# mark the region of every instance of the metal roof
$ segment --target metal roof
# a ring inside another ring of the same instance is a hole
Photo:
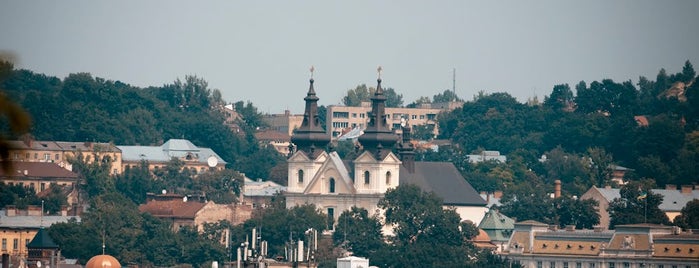
[[[410,173],[405,167],[401,165],[400,174],[400,184],[413,184],[419,186],[423,191],[434,192],[443,199],[445,205],[474,205],[485,206],[486,202],[464,178],[452,163],[448,162],[415,162],[415,173]]]
[[[76,219],[79,223],[81,219],[79,216],[20,216],[22,215],[14,216],[7,216],[7,210],[0,210],[0,228],[33,228],[37,229],[43,226],[50,226],[56,223],[67,222],[71,219]]]
[[[169,162],[173,157],[180,158],[184,158],[189,155],[201,163],[207,163],[207,161],[210,156],[214,156],[218,159],[218,163],[227,164],[224,160],[210,148],[198,147],[187,140],[177,139],[170,139],[161,146],[117,146],[122,152],[122,161],[139,161],[144,160],[150,162]]]

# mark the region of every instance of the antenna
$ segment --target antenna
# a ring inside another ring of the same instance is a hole
[[[456,101],[456,96],[455,85],[456,81],[455,74],[456,70],[457,69],[453,68],[453,81],[452,90],[454,94],[454,101]]]
[[[43,227],[43,223],[44,207],[44,200],[41,200],[41,210],[40,223],[40,227]]]

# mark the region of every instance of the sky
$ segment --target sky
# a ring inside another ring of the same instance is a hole
[[[346,92],[360,84],[376,85],[377,67],[382,65],[382,86],[394,88],[407,104],[423,96],[431,97],[453,87],[461,98],[470,100],[479,92],[507,92],[522,102],[535,96],[542,100],[556,84],[598,81],[606,78],[637,83],[640,75],[654,80],[661,67],[672,73],[680,72],[687,59],[699,68],[699,1],[601,1],[447,1],[275,1],[18,1],[0,0],[0,52],[14,54],[16,67],[63,78],[71,73],[88,72],[95,76],[143,87],[168,84],[187,75],[195,75],[206,80],[210,89],[220,89],[226,102],[251,101],[262,113],[302,112],[310,75],[309,68],[314,65],[315,89],[322,105],[340,104]]]

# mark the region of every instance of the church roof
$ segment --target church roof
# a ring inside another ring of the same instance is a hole
[[[32,240],[28,245],[27,243],[27,248],[42,249],[56,249],[60,247],[51,239],[51,238],[48,233],[44,228],[40,228],[39,230]]]
[[[448,162],[415,162],[415,172],[411,173],[401,164],[400,177],[400,184],[413,184],[419,186],[423,191],[434,192],[443,199],[445,205],[474,205],[485,206],[486,202],[463,177],[452,163]]]

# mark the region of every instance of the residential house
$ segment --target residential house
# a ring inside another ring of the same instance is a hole
[[[669,219],[671,221],[680,214],[681,209],[689,202],[695,199],[699,199],[699,189],[695,189],[696,186],[688,185],[684,185],[678,190],[675,185],[666,185],[666,189],[651,189],[652,193],[663,195],[663,202],[659,205],[659,209],[664,212]],[[609,211],[608,213],[609,204],[615,199],[621,197],[619,188],[612,188],[609,186],[602,188],[598,188],[594,186],[581,196],[581,199],[592,199],[598,201],[598,212],[600,215],[600,226],[607,228],[609,227],[610,220]]]
[[[634,224],[617,226],[615,230],[604,230],[600,228],[592,230],[576,230],[573,225],[561,230],[536,221],[525,221],[516,223],[507,248],[501,255],[527,268],[579,267],[583,268],[635,268],[646,267],[669,268],[673,267],[692,268],[699,268],[699,234],[684,232],[676,227],[651,224]]]
[[[64,209],[60,215],[42,215],[41,211],[41,207],[33,206],[29,206],[26,210],[22,210],[9,206],[0,211],[0,253],[26,258],[28,254],[27,247],[37,234],[42,227],[49,227],[55,223],[66,222],[72,219],[80,222],[80,216],[67,216],[67,213]]]
[[[294,130],[301,126],[304,116],[300,114],[291,114],[290,110],[285,110],[283,114],[265,114],[262,116],[262,120],[269,125],[269,129],[275,131],[285,133],[289,136],[293,135]]]
[[[36,141],[29,135],[25,135],[21,141],[9,141],[10,147],[10,160],[17,162],[42,162],[53,163],[72,171],[72,160],[80,158],[87,163],[91,163],[97,160],[110,164],[110,170],[111,174],[119,174],[122,172],[121,151],[114,145],[110,143],[86,142],[46,141]]]
[[[143,213],[148,213],[154,216],[168,221],[172,226],[174,232],[185,226],[195,228],[201,232],[205,223],[215,223],[224,220],[226,220],[235,225],[240,224],[251,217],[252,210],[251,206],[232,204],[215,204],[213,201],[203,202],[192,200],[185,196],[176,194],[164,194],[160,195],[148,194],[147,203],[139,205],[139,211]]]
[[[290,136],[284,132],[280,132],[275,130],[267,129],[265,130],[257,131],[254,135],[258,142],[263,146],[273,146],[276,151],[285,156],[289,154]]]
[[[0,168],[0,181],[9,185],[19,185],[31,188],[40,196],[43,192],[49,189],[52,184],[62,186],[68,193],[68,204],[72,205],[77,203],[77,190],[76,186],[78,182],[78,174],[61,167],[55,163],[49,162],[22,162],[12,161],[12,170],[8,174]]]
[[[148,163],[149,170],[152,171],[163,168],[174,158],[183,161],[185,168],[189,169],[196,174],[205,172],[211,169],[220,170],[225,169],[226,162],[215,152],[211,148],[198,147],[188,140],[182,139],[171,139],[160,146],[128,146],[124,145],[116,146],[122,151],[123,161],[123,169],[136,167],[144,161]]]
[[[254,208],[263,208],[270,204],[274,196],[282,193],[286,191],[286,187],[278,184],[272,181],[252,180],[246,177],[244,183],[242,196],[243,194],[242,203],[245,204],[250,204]]]

